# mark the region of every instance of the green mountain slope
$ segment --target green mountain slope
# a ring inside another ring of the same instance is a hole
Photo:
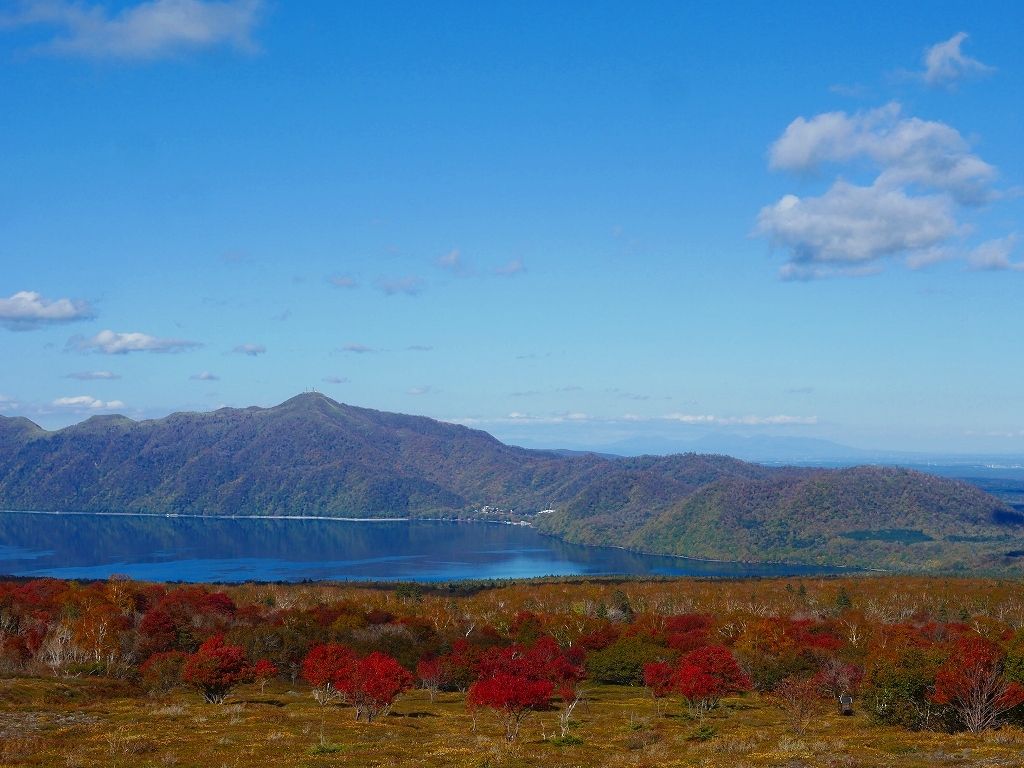
[[[579,543],[623,546],[646,551],[715,559],[778,560],[894,568],[1011,567],[1018,561],[1006,553],[1024,550],[1024,515],[970,484],[905,470],[868,467],[839,470],[760,466],[723,456],[683,455],[608,459],[589,454],[568,456],[507,446],[484,432],[421,417],[387,413],[340,404],[320,394],[303,394],[272,408],[223,409],[210,413],[177,413],[163,419],[136,422],[121,416],[98,417],[51,433],[22,418],[0,418],[0,507],[23,510],[382,517],[474,515],[484,504],[528,516],[549,508],[555,512],[530,518],[541,531]]]
[[[420,417],[391,414],[339,404],[321,395],[301,395],[273,408],[223,409],[210,413],[181,413],[153,421],[135,422],[120,416],[96,417],[57,432],[44,432],[24,420],[4,419],[0,428],[0,504],[13,509],[88,511],[130,511],[235,514],[300,514],[350,516],[399,516],[455,513],[480,504],[536,510],[569,499],[609,462],[592,456],[564,459],[550,454],[506,446],[484,432]]]
[[[1024,518],[999,500],[966,483],[902,469],[874,467],[859,467],[755,480],[732,476],[712,483],[653,518],[629,538],[628,545],[638,549],[713,559],[773,560],[897,568],[909,565],[951,567],[999,558],[1021,534],[1020,524]]]

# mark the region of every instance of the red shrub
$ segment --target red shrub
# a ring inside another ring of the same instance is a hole
[[[254,668],[253,673],[256,680],[260,685],[260,690],[261,694],[264,692],[265,686],[268,681],[276,677],[279,673],[279,669],[271,662],[265,659],[257,662]]]
[[[526,675],[499,672],[493,676],[479,680],[470,688],[466,703],[471,707],[481,706],[496,711],[505,728],[506,738],[510,743],[516,738],[522,721],[534,710],[548,707],[555,684],[548,680],[532,678]]]
[[[957,643],[950,657],[938,670],[932,701],[952,707],[969,731],[977,733],[997,724],[1003,714],[1024,701],[1024,689],[1017,682],[1009,683],[1002,676],[1002,654],[998,646],[977,635],[962,637]]]
[[[206,640],[199,648],[197,652],[189,656],[182,675],[182,681],[199,691],[207,702],[221,704],[236,685],[253,681],[253,670],[242,647],[225,645],[223,635],[217,635]]]

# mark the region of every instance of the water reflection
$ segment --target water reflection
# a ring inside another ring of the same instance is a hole
[[[116,572],[136,579],[160,581],[266,581],[398,579],[428,581],[515,578],[563,575],[637,574],[721,576],[767,576],[830,573],[840,569],[810,566],[713,563],[633,553],[614,548],[574,546],[542,535],[527,527],[479,523],[456,523],[433,521],[351,521],[324,519],[295,519],[207,518],[0,512],[0,574],[103,579]]]

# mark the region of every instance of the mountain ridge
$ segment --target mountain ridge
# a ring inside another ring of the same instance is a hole
[[[0,503],[7,508],[46,511],[291,515],[295,514],[346,517],[486,517],[485,508],[501,510],[505,519],[528,519],[541,531],[575,543],[612,545],[648,551],[713,559],[752,559],[899,568],[1013,567],[1004,553],[1024,548],[1024,515],[972,485],[911,470],[863,466],[840,470],[754,464],[723,455],[682,454],[615,458],[507,446],[486,432],[421,416],[391,413],[339,403],[319,393],[304,393],[271,408],[226,408],[204,413],[175,413],[163,418],[137,422],[119,415],[98,416],[51,433],[23,418],[0,417]]]

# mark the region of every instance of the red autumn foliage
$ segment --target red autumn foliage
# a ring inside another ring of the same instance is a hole
[[[337,644],[322,644],[311,649],[302,662],[302,676],[313,688],[313,695],[321,705],[325,705],[343,691],[342,684],[348,677],[357,657],[353,649]]]
[[[343,691],[356,708],[356,720],[364,715],[369,723],[380,714],[385,714],[398,696],[406,691],[412,686],[413,680],[412,675],[391,656],[375,651],[353,665],[347,678],[343,679]]]
[[[644,683],[651,691],[655,698],[663,698],[671,694],[673,690],[673,680],[675,673],[675,668],[667,662],[645,663],[644,670]]]
[[[935,689],[931,697],[935,703],[951,706],[968,730],[977,733],[997,723],[1008,710],[1024,702],[1024,689],[1016,682],[1008,683],[1002,676],[1002,651],[993,643],[977,635],[962,637],[956,644],[948,660],[941,666],[936,674]]]
[[[439,690],[448,683],[451,677],[446,658],[439,658],[429,654],[419,661],[416,671],[416,675],[424,689],[428,691],[432,703]]]
[[[663,667],[653,664],[645,667],[645,676],[650,669],[651,681],[663,691],[671,690],[681,694],[692,712],[700,714],[715,707],[722,696],[751,689],[751,682],[741,669],[732,653],[724,646],[703,646],[684,655],[673,670],[668,681],[664,679],[665,671]]]
[[[145,638],[146,649],[151,652],[158,652],[165,651],[173,647],[176,639],[176,628],[170,616],[163,610],[157,609],[145,615],[141,623],[139,631]]]
[[[257,662],[253,670],[254,677],[259,684],[261,693],[263,693],[266,683],[276,677],[279,673],[279,668],[270,661],[264,659]]]
[[[467,703],[470,707],[486,707],[496,712],[505,727],[506,739],[510,742],[516,738],[522,721],[534,710],[548,707],[555,684],[549,680],[533,678],[525,674],[511,674],[507,672],[498,672],[492,676],[479,680],[468,690]]]
[[[226,697],[235,686],[253,681],[253,669],[241,647],[224,644],[223,635],[216,635],[206,640],[195,653],[188,657],[182,675],[182,681],[199,691],[208,703],[222,704]]]

